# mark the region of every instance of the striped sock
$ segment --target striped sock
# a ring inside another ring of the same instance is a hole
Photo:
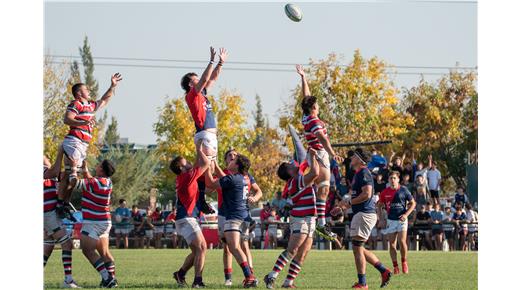
[[[110,276],[104,265],[102,258],[100,258],[93,264],[94,268],[99,272],[103,280],[107,280],[109,277]]]
[[[232,273],[233,269],[231,268],[225,268],[224,271],[225,280],[231,280],[232,278]]]
[[[62,260],[64,271],[65,276],[65,280],[68,282],[72,281],[72,251],[62,250]]]
[[[291,262],[289,270],[286,278],[284,284],[287,285],[292,285],[294,281],[298,275],[301,270],[301,267],[299,263],[294,258]]]
[[[288,257],[287,256],[287,252],[285,251],[283,251],[279,256],[276,261],[273,268],[271,273],[268,275],[273,278],[277,278],[278,274],[282,271],[285,266],[289,261]]]
[[[115,265],[113,261],[108,261],[110,262],[105,262],[105,267],[109,273],[111,277],[115,277]]]
[[[44,256],[44,267],[45,267],[48,260],[50,256],[45,256],[44,254],[43,258]]]
[[[245,261],[240,264],[240,265],[243,271],[244,276],[247,278],[251,276],[252,276],[252,274],[251,270],[247,261]]]
[[[316,199],[317,218],[318,224],[320,226],[325,226],[326,222],[325,215],[326,203],[324,200],[320,199]]]

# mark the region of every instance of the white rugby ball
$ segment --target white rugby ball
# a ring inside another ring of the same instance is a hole
[[[121,223],[122,221],[122,216],[120,215],[115,215],[115,220],[117,223]]]
[[[286,4],[285,7],[285,12],[288,17],[292,20],[296,22],[298,22],[302,20],[303,15],[301,11],[296,5],[292,4]]]

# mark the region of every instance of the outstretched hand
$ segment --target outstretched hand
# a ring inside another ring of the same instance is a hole
[[[302,77],[305,77],[305,73],[302,65],[298,64],[297,66],[296,64],[296,70],[298,74]]]
[[[112,75],[111,80],[111,85],[112,87],[116,87],[118,83],[118,82],[122,80],[122,77],[120,73],[115,73],[117,74]]]
[[[214,61],[216,53],[216,50],[212,47],[210,47],[210,61]]]
[[[226,49],[224,48],[220,48],[219,53],[219,57],[220,61],[218,62],[223,63],[227,60],[228,53]]]

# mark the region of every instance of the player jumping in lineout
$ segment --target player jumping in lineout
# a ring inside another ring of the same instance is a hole
[[[307,82],[302,65],[296,65],[296,71],[301,76],[302,86],[302,92],[303,98],[301,103],[301,107],[303,111],[302,123],[304,128],[304,133],[308,147],[317,150],[316,158],[319,164],[319,175],[315,182],[317,186],[316,202],[317,212],[317,222],[316,231],[325,238],[331,240],[335,240],[337,235],[329,230],[326,226],[326,219],[325,215],[326,207],[326,201],[329,193],[330,181],[330,157],[341,163],[342,158],[336,154],[332,147],[328,137],[324,122],[320,120],[318,116],[319,112],[319,107],[316,96],[312,96]],[[307,159],[310,163],[310,154],[307,154]]]

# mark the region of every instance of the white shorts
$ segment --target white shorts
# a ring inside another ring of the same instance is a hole
[[[175,221],[176,228],[178,233],[185,239],[189,246],[192,243],[198,233],[201,233],[201,229],[196,219],[191,217],[187,217],[189,218],[184,218]]]
[[[65,155],[70,159],[76,160],[78,165],[78,167],[82,165],[83,160],[86,158],[87,154],[88,144],[82,141],[77,138],[68,136],[64,140],[62,144]]]
[[[128,235],[130,232],[130,228],[128,227],[117,227],[116,225],[114,232],[116,234]]]
[[[224,227],[226,220],[227,219],[223,216],[218,215],[218,229],[219,237],[222,238],[224,237]]]
[[[407,231],[408,225],[408,220],[406,220],[403,222],[402,222],[399,220],[394,220],[388,219],[387,222],[387,226],[385,229],[385,234],[391,234],[393,233]]]
[[[230,220],[226,220],[224,224],[224,232],[233,232],[233,231],[237,232],[242,233],[242,226],[244,222],[244,221],[236,219],[232,219]]]
[[[357,212],[353,217],[350,226],[350,237],[358,236],[366,241],[369,237],[373,228],[376,224],[377,220],[377,213],[371,213]]]
[[[176,229],[174,228],[173,224],[169,224],[165,225],[164,231],[165,235],[177,235]]]
[[[164,231],[164,226],[162,225],[158,225],[156,226],[155,226],[154,230],[154,234],[156,234],[163,233]]]
[[[44,231],[46,235],[51,236],[62,228],[62,220],[57,216],[55,211],[54,210],[49,212],[44,212]]]
[[[149,239],[153,238],[154,232],[154,230],[152,229],[150,230],[145,230],[145,237],[149,238]]]
[[[330,169],[330,164],[329,155],[327,151],[323,149],[319,150],[318,149],[316,157],[319,165],[324,168],[329,169]],[[306,158],[308,163],[310,164],[311,162],[311,157],[309,152],[307,152],[307,154]]]
[[[202,140],[202,145],[212,151],[216,155],[210,156],[215,158],[218,152],[218,144],[217,137],[216,133],[210,132],[206,130],[204,130],[195,134],[194,139],[195,139],[195,143],[196,145],[199,140]]]
[[[99,222],[83,221],[81,232],[84,235],[86,235],[96,240],[107,237],[108,238],[110,230],[112,225],[110,221],[106,222]]]
[[[295,217],[291,216],[290,219],[290,226],[291,234],[307,234],[311,238],[314,234],[316,226],[316,218],[312,216],[313,217]]]

